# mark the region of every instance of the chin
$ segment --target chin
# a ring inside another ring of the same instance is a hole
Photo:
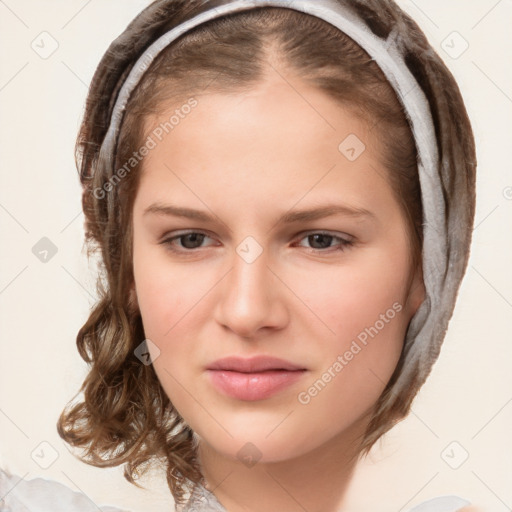
[[[316,449],[336,436],[340,432],[329,432],[321,429],[319,422],[309,426],[293,418],[293,413],[287,418],[288,412],[281,411],[278,421],[274,417],[270,422],[268,416],[263,415],[257,419],[254,414],[250,418],[243,414],[237,415],[240,417],[231,421],[224,417],[219,422],[224,426],[225,430],[220,427],[212,428],[211,423],[195,429],[199,439],[220,455],[233,460],[237,460],[249,467],[255,463],[277,463],[293,459],[304,455]]]
[[[273,440],[266,439],[265,434],[261,433],[260,437],[239,436],[241,437],[218,439],[202,439],[217,453],[229,459],[238,461],[247,467],[251,467],[255,464],[266,464],[277,463],[293,459],[305,454],[309,451],[315,448],[315,446],[308,446],[287,442],[280,438]]]

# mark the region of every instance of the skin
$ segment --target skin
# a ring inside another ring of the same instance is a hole
[[[401,351],[408,322],[425,297],[420,270],[411,268],[406,221],[380,162],[376,137],[357,116],[318,90],[289,75],[287,82],[270,74],[257,87],[244,94],[210,94],[196,97],[198,104],[144,159],[143,172],[133,207],[133,259],[136,296],[158,378],[175,407],[200,438],[199,455],[208,485],[229,512],[269,510],[323,512],[339,510],[356,462],[360,440],[369,420],[370,412],[392,374]],[[258,401],[242,401],[222,395],[211,383],[204,367],[228,354],[248,357],[258,354],[280,357],[307,368],[298,382],[269,398]],[[397,302],[402,308],[307,405],[299,402],[298,396],[320,378],[366,327],[372,326]],[[328,205],[338,204],[370,210],[372,216],[335,215],[315,220],[283,224],[278,221],[287,212]],[[213,216],[212,223],[144,211],[155,203],[199,209]],[[349,161],[337,147],[350,134],[355,134],[367,147],[355,161]],[[264,252],[249,264],[235,250],[248,235],[254,238]],[[186,249],[189,238],[162,243],[186,229],[208,234],[197,249]],[[260,457],[256,465],[248,467],[237,454],[249,441],[257,448]],[[320,246],[306,235],[321,230],[354,242],[343,248],[336,237]],[[148,129],[169,118],[166,111],[159,118],[146,120]]]

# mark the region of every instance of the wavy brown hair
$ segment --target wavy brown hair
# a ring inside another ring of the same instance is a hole
[[[124,475],[131,484],[152,462],[160,461],[165,468],[169,487],[177,503],[182,503],[187,483],[203,483],[193,432],[170,402],[151,365],[142,364],[133,352],[145,338],[142,320],[133,296],[134,282],[132,264],[132,209],[143,161],[113,185],[111,170],[101,168],[98,157],[119,89],[136,60],[153,41],[173,27],[209,7],[221,5],[225,1],[157,0],[140,13],[111,45],[101,60],[91,83],[76,148],[77,164],[83,189],[82,203],[85,219],[87,254],[99,254],[98,300],[75,340],[81,356],[90,369],[78,394],[83,393],[79,401],[71,400],[57,421],[58,434],[69,444],[82,449],[80,460],[101,467],[125,464]],[[272,53],[282,67],[359,114],[374,133],[388,179],[408,221],[412,266],[421,264],[422,230],[422,210],[415,143],[401,103],[379,67],[362,48],[338,29],[315,17],[286,8],[261,7],[211,20],[182,35],[156,58],[129,99],[119,137],[115,169],[121,168],[145,141],[144,121],[164,107],[201,93],[245,92],[262,81]],[[442,160],[466,170],[443,177],[446,206],[468,197],[457,198],[457,191],[474,188],[475,148],[470,124],[457,84],[416,23],[391,0],[339,0],[352,8],[378,37],[385,38],[395,26],[401,36],[405,61],[429,100]],[[390,389],[403,368],[403,356],[376,405],[360,450],[366,454],[377,439],[408,414],[412,400],[423,382],[414,376],[406,394],[392,397]],[[468,218],[474,213],[474,199],[465,206]]]

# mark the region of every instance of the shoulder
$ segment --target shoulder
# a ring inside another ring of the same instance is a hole
[[[475,508],[471,506],[470,502],[457,496],[448,495],[434,498],[420,504],[407,511],[408,512],[478,512]]]
[[[121,512],[128,512],[115,507],[107,506],[100,507],[84,494],[75,491],[60,482],[39,477],[27,480],[24,476],[13,474],[0,466],[0,511],[5,512]]]

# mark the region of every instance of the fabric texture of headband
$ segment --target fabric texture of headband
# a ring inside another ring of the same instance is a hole
[[[203,23],[219,17],[260,7],[279,7],[293,9],[319,18],[338,28],[363,48],[377,64],[385,75],[401,103],[415,140],[418,157],[418,168],[423,208],[423,276],[426,293],[425,299],[411,320],[405,339],[403,369],[393,386],[391,396],[398,396],[409,385],[412,378],[421,385],[427,378],[438,356],[447,326],[453,311],[463,273],[460,268],[450,264],[450,236],[445,208],[441,167],[449,164],[439,160],[439,153],[432,115],[428,99],[405,63],[403,46],[398,26],[393,29],[386,39],[378,37],[352,9],[333,0],[235,0],[225,4],[208,7],[202,12],[166,32],[150,45],[133,66],[122,86],[113,109],[110,124],[100,150],[99,161],[109,172],[114,173],[116,146],[125,110],[131,94],[155,58],[177,38]]]

